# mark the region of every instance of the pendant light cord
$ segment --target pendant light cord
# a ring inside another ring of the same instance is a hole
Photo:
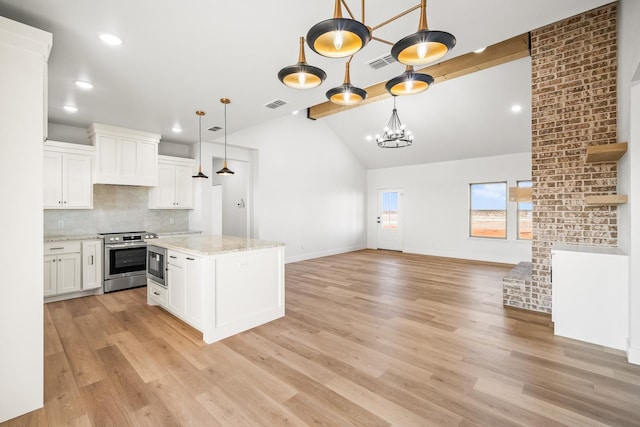
[[[202,162],[201,153],[202,144],[201,135],[201,115],[199,115],[199,159],[200,169],[201,167]]]
[[[224,131],[224,150],[225,160],[225,164],[226,166],[227,156],[227,105],[225,102],[224,107],[224,124],[225,122]]]

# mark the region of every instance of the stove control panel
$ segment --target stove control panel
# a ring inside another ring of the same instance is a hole
[[[145,240],[152,239],[157,239],[158,237],[157,233],[147,233],[149,234],[145,234],[144,237]]]

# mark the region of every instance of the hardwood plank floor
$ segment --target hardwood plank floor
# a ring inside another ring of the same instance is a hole
[[[286,317],[211,345],[203,344],[201,334],[160,309],[146,305],[146,288],[47,304],[45,309],[45,407],[2,424],[6,426],[305,426],[640,426],[640,366],[629,365],[623,352],[554,336],[548,315],[502,308],[502,278],[512,266],[379,251],[365,250],[286,265]]]

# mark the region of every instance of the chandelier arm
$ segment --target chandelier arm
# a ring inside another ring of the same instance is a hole
[[[346,1],[347,0],[341,0],[342,5],[344,6],[347,12],[351,18],[355,20],[355,18],[348,5]]]
[[[409,13],[413,12],[413,11],[421,8],[421,4],[414,6],[399,14],[373,27],[370,28],[372,32],[396,20],[404,16]]]
[[[380,38],[374,37],[372,35],[372,40],[373,40],[386,44],[393,46],[395,44],[393,43],[388,41]]]

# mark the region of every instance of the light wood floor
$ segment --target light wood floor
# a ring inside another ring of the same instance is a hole
[[[357,425],[368,426],[551,426],[640,425],[640,366],[629,365],[621,352],[553,336],[548,316],[502,308],[501,279],[511,266],[367,250],[286,265],[286,317],[214,344],[205,346],[199,334],[163,311],[145,304],[145,288],[48,304],[45,308],[45,408],[5,423],[11,426],[149,426],[178,425],[201,426]]]

